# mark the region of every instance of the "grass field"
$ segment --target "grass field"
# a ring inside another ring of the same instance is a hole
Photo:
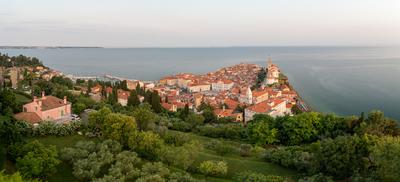
[[[296,181],[302,176],[294,170],[287,169],[280,166],[262,161],[258,156],[246,157],[241,157],[236,150],[227,155],[219,156],[215,151],[205,148],[199,152],[199,156],[194,165],[198,165],[205,160],[221,160],[227,162],[228,166],[228,174],[223,178],[204,177],[203,175],[197,174],[191,174],[195,177],[201,179],[205,179],[206,181],[217,182],[231,181],[238,173],[246,171],[252,171],[261,173],[267,175],[277,175],[285,177],[290,181]],[[83,136],[77,135],[72,136],[58,137],[53,136],[41,137],[37,137],[33,138],[47,145],[55,145],[58,151],[65,147],[72,147],[76,142],[89,139]],[[49,182],[68,181],[78,181],[73,175],[71,166],[66,163],[62,163],[58,166],[57,173],[47,179]],[[192,140],[196,140],[204,146],[211,141],[214,140],[227,144],[235,148],[239,147],[241,143],[222,139],[215,139],[198,135],[191,133],[184,133]],[[171,168],[171,171],[178,171],[181,169]],[[168,131],[171,132],[179,132],[177,131]]]

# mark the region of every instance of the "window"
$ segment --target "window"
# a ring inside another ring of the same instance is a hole
[[[36,107],[35,105],[35,111],[39,110],[38,109],[37,105]]]
[[[64,116],[64,110],[61,110],[61,116]]]
[[[27,112],[27,108],[25,107],[23,107],[23,111],[26,112]]]

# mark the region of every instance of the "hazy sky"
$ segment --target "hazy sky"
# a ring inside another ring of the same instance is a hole
[[[400,0],[140,0],[0,0],[0,45],[80,46],[129,47],[165,47],[210,46],[271,46],[294,45],[400,45]]]

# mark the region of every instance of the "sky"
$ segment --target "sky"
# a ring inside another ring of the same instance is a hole
[[[113,47],[203,47],[236,46],[327,46],[333,45],[354,46],[381,46],[400,45],[400,0],[140,0],[0,0],[0,45],[29,46],[90,46]]]

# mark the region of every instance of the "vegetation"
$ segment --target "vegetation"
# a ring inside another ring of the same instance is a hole
[[[41,61],[40,61],[35,57],[29,57],[22,55],[17,56],[13,56],[11,57],[6,54],[1,54],[0,52],[0,66],[4,67],[8,67],[17,66],[17,67],[30,66],[34,67],[39,66],[44,66]]]

